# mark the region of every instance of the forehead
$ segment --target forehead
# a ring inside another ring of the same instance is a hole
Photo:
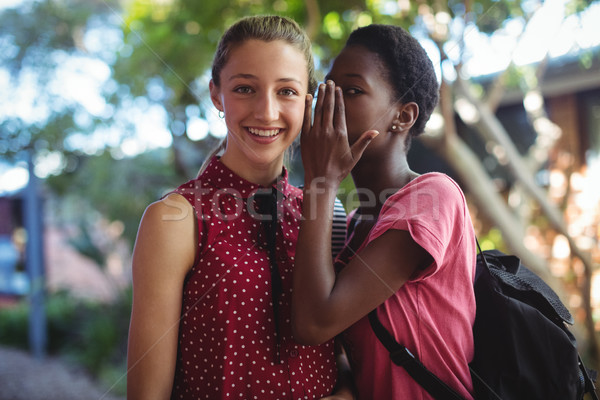
[[[307,61],[302,51],[287,42],[280,40],[268,41],[270,42],[254,39],[249,39],[231,49],[228,59],[221,73],[224,79],[226,75],[243,73],[264,76],[270,74],[277,74],[272,78],[280,78],[285,77],[297,79],[307,82],[308,78],[308,74]]]
[[[345,47],[335,59],[329,74],[332,78],[337,77],[338,79],[344,76],[359,75],[365,77],[378,77],[382,79],[387,75],[385,69],[383,62],[377,54],[360,45]]]

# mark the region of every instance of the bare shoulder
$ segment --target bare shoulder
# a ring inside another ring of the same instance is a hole
[[[180,234],[184,235],[195,229],[195,216],[193,208],[189,202],[182,196],[177,194],[170,194],[170,195],[149,205],[146,209],[142,218],[140,229],[140,233],[144,230],[151,230],[154,235],[162,236],[166,239],[174,234]]]
[[[134,256],[134,269],[137,264],[142,264],[145,268],[158,262],[171,268],[177,268],[187,272],[192,265],[195,258],[197,239],[197,225],[193,207],[185,198],[177,194],[172,194],[149,205],[144,212],[136,241]],[[136,264],[136,259],[142,262]]]
[[[193,215],[193,208],[189,202],[182,196],[176,193],[172,193],[162,199],[150,204],[145,210],[142,221],[149,220],[153,222],[165,222],[172,221],[185,223],[185,220],[190,219]]]

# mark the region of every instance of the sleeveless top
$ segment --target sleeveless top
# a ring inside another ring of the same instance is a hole
[[[182,185],[174,191],[184,197],[193,207],[198,222],[198,243],[197,258],[184,283],[177,361],[171,399],[313,399],[331,394],[337,378],[333,341],[317,346],[302,346],[293,341],[290,322],[292,279],[292,272],[302,204],[302,192],[288,183],[285,167],[282,176],[272,187],[266,188],[243,179],[230,170],[215,157],[199,177]],[[271,239],[264,223],[271,215],[259,209],[258,194],[271,194],[277,198],[277,219]]]

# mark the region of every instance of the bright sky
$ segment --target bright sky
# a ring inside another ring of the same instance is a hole
[[[22,3],[22,0],[0,0],[0,10],[2,9],[14,7]]]
[[[128,109],[116,111],[104,101],[100,91],[115,85],[110,78],[109,57],[115,54],[113,50],[122,49],[121,33],[118,27],[98,26],[87,31],[84,40],[90,56],[71,56],[57,52],[55,56],[61,66],[56,72],[54,82],[49,88],[50,93],[59,96],[66,103],[79,103],[85,112],[76,113],[76,120],[81,127],[91,123],[90,116],[102,117],[116,121],[113,127],[95,130],[94,134],[73,134],[65,144],[92,154],[106,146],[120,146],[121,156],[131,156],[152,148],[171,146],[171,136],[167,128],[167,115],[163,108],[144,99],[132,99]],[[511,59],[520,66],[541,60],[548,51],[552,57],[563,55],[577,48],[587,48],[600,45],[600,3],[593,4],[586,14],[580,18],[572,16],[563,21],[565,0],[546,0],[530,22],[526,31],[519,40],[524,23],[519,20],[508,21],[503,29],[492,37],[481,34],[471,27],[466,28],[466,47],[473,50],[465,67],[466,72],[473,76],[497,72],[505,68]],[[0,66],[0,92],[11,94],[0,98],[0,109],[4,116],[17,116],[28,122],[42,121],[53,111],[48,104],[35,105],[39,91],[32,76],[25,73],[17,84],[10,81],[8,73]],[[205,120],[199,117],[199,107],[191,107],[186,110],[188,118],[187,132],[192,140],[200,140],[210,134],[223,137],[226,133],[224,123],[213,113]],[[18,189],[27,181],[27,171],[21,166],[13,167],[0,162],[0,194]],[[36,174],[43,178],[61,169],[64,162],[58,154],[47,154],[37,159]],[[0,0],[0,10],[19,5],[24,0]],[[449,43],[446,49],[450,57],[458,57],[458,46]],[[135,126],[135,134],[122,138],[128,123]],[[435,62],[439,58],[430,44],[424,43]],[[452,68],[444,68],[445,76],[452,78]],[[159,87],[157,96],[161,95]]]
[[[468,48],[476,49],[477,54],[472,57],[467,66],[468,70],[471,75],[487,74],[499,71],[507,67],[511,59],[517,65],[526,65],[542,60],[547,52],[553,57],[558,57],[566,54],[575,49],[584,49],[600,45],[600,4],[596,3],[591,6],[586,14],[580,17],[571,16],[564,20],[564,8],[565,0],[547,0],[535,14],[527,26],[527,30],[518,41],[519,36],[523,30],[523,21],[519,20],[508,21],[505,28],[490,38],[475,31],[466,35],[466,44]]]

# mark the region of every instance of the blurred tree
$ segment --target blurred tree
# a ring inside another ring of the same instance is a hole
[[[31,149],[38,151],[66,151],[64,141],[69,134],[75,132],[89,133],[104,121],[95,119],[93,124],[77,124],[76,116],[85,111],[81,104],[66,99],[60,89],[55,86],[56,72],[62,63],[68,60],[69,55],[85,55],[83,36],[90,20],[106,18],[108,1],[74,1],[24,1],[20,6],[3,10],[0,14],[0,65],[4,71],[8,73],[7,85],[11,90],[11,98],[3,97],[4,108],[0,119],[0,154],[8,159],[22,159],[21,151]],[[24,116],[18,112],[16,102],[23,101],[20,91],[35,91],[35,100],[30,104],[32,115]]]
[[[134,241],[142,212],[148,204],[173,188],[180,177],[176,175],[174,169],[166,167],[172,163],[170,153],[164,149],[155,149],[130,158],[115,159],[108,151],[95,156],[78,155],[70,157],[70,162],[77,164],[68,172],[48,177],[47,183],[61,200],[61,204],[77,204],[77,209],[57,210],[63,222],[69,222],[78,227],[81,235],[72,242],[85,255],[94,254],[93,259],[100,265],[104,265],[104,259],[99,250],[94,248],[94,242],[90,237],[88,230],[93,229],[97,216],[101,215],[110,221],[119,221],[123,223],[123,234],[130,244]]]

